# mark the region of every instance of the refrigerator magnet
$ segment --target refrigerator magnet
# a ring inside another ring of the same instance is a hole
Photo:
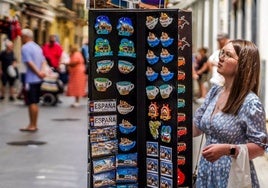
[[[130,18],[126,17],[121,17],[120,19],[119,17],[117,28],[119,37],[120,36],[131,36],[134,32],[134,30],[132,22]]]
[[[159,74],[155,72],[152,68],[152,67],[147,66],[146,75],[147,79],[152,82],[152,81],[156,80]]]
[[[178,49],[180,50],[184,50],[185,47],[190,47],[190,45],[188,41],[187,43],[186,37],[184,37],[178,40]]]
[[[174,56],[175,55],[171,55],[168,51],[167,49],[163,48],[162,49],[160,55],[160,57],[163,63],[167,63],[166,64],[172,61]]]
[[[151,30],[154,29],[158,22],[158,18],[154,18],[153,16],[147,16],[146,19],[146,24],[147,28]]]
[[[124,74],[128,74],[134,70],[135,66],[130,62],[123,60],[119,60],[118,63],[118,69],[120,73]]]
[[[131,106],[130,104],[123,100],[120,100],[119,103],[119,105],[117,105],[117,109],[119,113],[124,115],[129,113],[133,111],[134,107],[135,106]]]
[[[154,139],[157,139],[159,136],[159,131],[158,130],[161,124],[161,122],[159,121],[149,121],[149,128],[150,132]]]
[[[121,151],[128,151],[135,147],[136,143],[137,142],[124,137],[123,137],[121,138],[120,139],[119,147]]]
[[[107,56],[111,56],[113,55],[113,51],[111,49],[110,45],[109,40],[101,38],[97,38],[95,42],[95,48],[94,46],[95,52],[95,57]]]
[[[127,120],[123,119],[122,118],[122,122],[119,124],[119,129],[121,133],[125,134],[129,134],[135,131],[136,130],[136,126],[135,126]]]
[[[149,33],[149,34],[147,38],[148,45],[151,47],[153,47],[157,46],[160,42],[160,40],[156,37],[154,33],[150,32]]]
[[[134,84],[128,81],[121,81],[116,83],[116,87],[120,95],[127,95],[131,92],[130,91],[134,89]]]
[[[173,19],[174,18],[170,18],[166,13],[161,13],[159,21],[162,26],[163,27],[167,27],[172,23]]]
[[[135,58],[136,56],[134,45],[133,41],[129,40],[125,38],[122,38],[119,47],[118,57],[119,56],[131,57]]]
[[[103,73],[103,74],[107,73],[113,68],[114,64],[115,63],[111,60],[102,60],[97,62],[97,67],[96,72],[99,73]]]
[[[182,17],[178,18],[178,27],[179,29],[183,29],[185,25],[190,25],[190,22],[185,19],[185,16],[180,16]]]
[[[150,119],[155,119],[159,116],[159,112],[158,111],[159,107],[157,106],[156,102],[151,102],[151,105],[150,103],[148,110],[149,108],[148,115],[150,117],[152,118]]]
[[[169,36],[166,32],[162,32],[161,35],[160,40],[163,47],[167,47],[171,45],[173,43],[174,39],[169,37]]]
[[[161,138],[162,142],[169,143],[170,143],[171,139],[171,134],[172,130],[171,126],[167,125],[163,125],[161,129]]]
[[[174,73],[170,72],[168,68],[164,66],[162,66],[162,69],[160,73],[163,81],[166,82],[172,79],[174,75]]]
[[[152,50],[148,50],[147,54],[146,55],[147,62],[152,65],[156,64],[158,62],[159,58],[160,57],[156,56]]]
[[[112,26],[108,17],[103,15],[101,15],[97,17],[96,20],[94,27],[96,31],[97,34],[109,34],[112,30]]]

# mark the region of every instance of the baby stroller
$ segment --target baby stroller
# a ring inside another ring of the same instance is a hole
[[[41,85],[41,97],[40,97],[42,105],[53,106],[57,105],[58,101],[58,94],[63,93],[63,85],[62,81],[59,78],[59,73],[56,72],[51,69],[47,75],[43,80],[42,84]]]

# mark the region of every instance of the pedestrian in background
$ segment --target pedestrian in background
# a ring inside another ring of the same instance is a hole
[[[70,48],[70,62],[66,65],[68,66],[69,80],[67,86],[67,90],[66,95],[75,97],[75,100],[71,107],[79,107],[80,105],[80,98],[84,96],[85,94],[86,82],[85,65],[84,60],[82,54],[79,50],[78,46],[76,45],[72,45]]]
[[[207,62],[208,59],[207,54],[207,48],[203,47],[198,49],[198,53],[196,57],[195,66],[195,74],[192,75],[197,75],[197,79],[199,91],[199,98],[197,99],[196,100],[197,103],[201,104],[204,102],[207,92],[208,89],[207,86],[209,71],[209,66]]]
[[[56,40],[56,35],[50,35],[49,37],[49,41],[43,45],[42,49],[43,51],[43,53],[49,65],[49,66],[53,67],[57,72],[59,69],[60,61],[63,50],[61,46]]]
[[[203,104],[195,112],[193,123],[193,136],[198,136],[205,133],[206,138],[206,142],[201,154],[201,158],[199,163],[196,187],[244,187],[244,180],[251,180],[246,187],[259,187],[257,176],[252,159],[264,154],[264,150],[267,146],[267,139],[266,120],[264,108],[258,96],[260,69],[260,59],[257,47],[251,42],[244,40],[232,40],[225,45],[221,50],[219,54],[218,72],[224,77],[225,81],[224,86],[215,85],[211,88]],[[234,179],[233,175],[228,175],[238,163],[243,163],[241,170],[239,167],[234,176],[239,178]],[[231,186],[235,179],[238,182],[236,186]],[[248,178],[244,177],[248,172]]]
[[[47,61],[49,66],[53,68],[53,70],[59,74],[59,78],[63,83],[67,82],[66,78],[67,80],[66,74],[65,72],[61,72],[60,64],[63,51],[63,50],[61,46],[57,41],[56,35],[53,34],[49,36],[49,41],[43,45],[42,49],[43,51],[43,53]],[[59,99],[56,100],[60,103],[61,103],[61,100]]]
[[[15,99],[15,91],[14,86],[15,82],[18,78],[18,71],[17,64],[13,49],[14,47],[12,42],[8,40],[5,43],[5,45],[6,49],[0,53],[0,74],[2,85],[0,99],[0,101],[5,99],[5,92],[7,84],[9,87],[9,99],[10,101],[14,101]]]
[[[208,63],[210,67],[211,73],[210,84],[224,85],[224,79],[222,75],[221,75],[217,72],[217,68],[219,60],[219,54],[220,50],[229,40],[229,35],[226,33],[221,33],[217,35],[218,49],[212,53],[212,54],[208,59]]]
[[[26,67],[25,80],[25,89],[26,91],[25,96],[26,100],[26,104],[28,107],[29,117],[29,121],[30,121],[27,127],[21,128],[20,131],[23,131],[34,132],[38,130],[37,125],[39,108],[38,105],[40,97],[40,88],[42,80],[45,76],[46,76],[44,72],[42,72],[42,68],[46,63],[45,57],[43,55],[41,47],[33,41],[33,34],[32,30],[28,29],[23,29],[22,32],[22,42],[23,44],[21,52],[22,54],[22,61],[25,65]]]

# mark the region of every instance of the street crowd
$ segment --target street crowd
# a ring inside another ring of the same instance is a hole
[[[69,50],[65,51],[60,44],[56,34],[51,34],[48,41],[41,46],[34,41],[34,34],[32,30],[26,28],[21,31],[21,40],[22,44],[21,49],[21,60],[18,60],[15,55],[13,42],[7,39],[5,41],[5,49],[0,54],[0,89],[0,102],[8,100],[11,102],[18,100],[22,100],[28,106],[29,116],[29,124],[26,126],[21,128],[20,131],[35,132],[39,129],[37,125],[39,107],[38,106],[39,102],[41,101],[45,104],[56,106],[57,104],[62,102],[59,97],[60,92],[67,96],[74,97],[74,102],[70,106],[75,108],[80,106],[80,99],[87,96],[87,64],[89,57],[87,40],[81,48],[77,44],[70,45]],[[19,72],[19,66],[22,67]]]

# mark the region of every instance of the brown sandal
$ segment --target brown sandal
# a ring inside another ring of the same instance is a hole
[[[38,128],[32,129],[25,127],[27,128],[21,128],[20,131],[25,132],[35,132],[39,129]]]

